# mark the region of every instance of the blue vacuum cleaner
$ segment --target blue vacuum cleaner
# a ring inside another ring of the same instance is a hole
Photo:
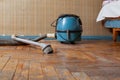
[[[65,14],[60,16],[59,15],[58,19],[51,24],[53,26],[56,28],[55,31],[55,33],[56,39],[62,43],[75,43],[75,41],[80,41],[81,40],[82,28],[82,23],[79,17],[79,16],[72,14]],[[56,22],[56,25],[53,24]]]

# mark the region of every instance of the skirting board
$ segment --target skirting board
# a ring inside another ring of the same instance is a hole
[[[112,36],[81,36],[81,39],[84,40],[112,40]],[[25,35],[27,36],[18,36],[21,38],[29,39],[33,39],[37,37],[38,36]],[[0,40],[11,40],[11,36],[8,35],[4,36],[1,35],[0,38]],[[55,40],[55,38],[45,38],[45,40]],[[120,40],[120,36],[116,39],[119,40]]]
[[[81,38],[84,40],[113,40],[112,36],[82,36]],[[120,36],[116,39],[119,40],[120,40]]]

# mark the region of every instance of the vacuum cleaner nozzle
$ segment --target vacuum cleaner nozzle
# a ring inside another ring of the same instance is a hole
[[[48,54],[53,53],[53,49],[52,49],[51,45],[47,45],[42,49],[45,54]]]

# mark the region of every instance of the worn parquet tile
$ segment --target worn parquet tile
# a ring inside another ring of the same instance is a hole
[[[3,56],[1,57],[0,58],[0,73],[2,71],[5,66],[8,62],[10,58],[11,57],[5,56],[6,57]]]
[[[32,61],[34,62],[30,62],[29,75],[29,80],[44,80],[45,77],[43,73],[42,65],[40,63],[36,62]]]
[[[25,61],[23,64],[23,67],[21,71],[20,76],[18,79],[19,80],[28,80],[29,78],[29,74],[28,76],[29,72],[29,69],[30,65],[29,61]]]
[[[13,80],[18,80],[21,76],[21,74],[23,67],[24,62],[23,61],[19,61],[17,66],[16,67],[16,71],[14,75]]]
[[[59,77],[57,76],[59,76],[56,71],[54,67],[50,65],[42,65],[43,72],[45,76],[45,79],[48,80],[59,80]]]
[[[18,63],[18,61],[14,59],[10,59],[2,70],[0,74],[0,79],[3,80],[12,80],[15,73],[16,67]]]
[[[76,79],[77,80],[81,80],[79,79],[84,80],[91,80],[91,78],[84,72],[72,72],[72,74]]]

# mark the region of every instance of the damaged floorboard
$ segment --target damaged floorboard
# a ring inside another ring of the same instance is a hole
[[[93,41],[94,40],[82,41],[78,42],[75,44],[62,44],[56,41],[52,40],[47,40],[45,41],[40,41],[42,42],[50,44],[53,48],[54,49],[54,53],[52,54],[43,54],[40,47],[28,45],[10,46],[11,45],[4,46],[0,46],[0,80],[120,80],[120,42],[117,42],[115,43],[111,41],[103,41],[99,40]]]

